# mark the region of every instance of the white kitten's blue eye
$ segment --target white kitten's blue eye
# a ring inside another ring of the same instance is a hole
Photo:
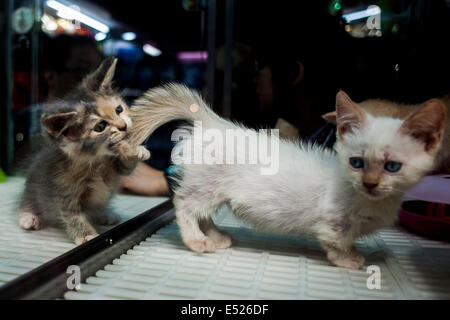
[[[364,167],[364,160],[361,158],[357,157],[353,157],[349,159],[349,161],[350,165],[354,168],[359,169]]]
[[[394,161],[389,161],[385,163],[384,167],[386,171],[391,172],[398,172],[401,168],[402,167],[402,163]]]

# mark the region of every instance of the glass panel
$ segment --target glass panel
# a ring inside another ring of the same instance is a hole
[[[203,88],[207,57],[205,39],[205,3],[201,1],[152,2],[151,6],[153,21],[136,23],[134,17],[137,11],[147,10],[148,6],[142,7],[142,2],[136,7],[105,1],[29,0],[11,0],[11,31],[10,54],[2,47],[2,54],[11,58],[10,94],[11,108],[3,110],[10,112],[12,121],[10,134],[2,127],[2,156],[11,158],[11,167],[5,164],[0,174],[0,216],[0,285],[66,251],[91,238],[87,236],[80,240],[76,236],[70,237],[61,223],[53,223],[46,215],[52,211],[50,204],[59,197],[64,189],[48,190],[44,182],[58,176],[70,176],[71,167],[46,167],[47,163],[29,170],[42,150],[48,148],[49,144],[42,133],[48,130],[41,125],[41,116],[44,110],[67,101],[77,105],[84,97],[68,98],[85,77],[96,69],[105,58],[113,56],[117,58],[117,64],[113,80],[115,89],[129,107],[147,89],[169,81],[178,81],[198,90]],[[169,188],[163,171],[169,167],[172,143],[169,136],[175,125],[169,124],[155,133],[146,145],[153,155],[147,162],[140,162],[134,174],[126,180],[121,178],[118,192],[109,202],[107,212],[112,214],[106,219],[96,219],[88,214],[93,235],[103,232],[168,199]],[[24,191],[26,176],[42,177],[36,182],[36,187],[56,194],[43,200],[37,192],[31,203],[40,209],[30,208],[23,219],[18,213]],[[172,16],[185,26],[185,35],[179,34],[177,25],[160,27],[164,20]],[[9,151],[3,140],[10,141],[13,148]],[[53,220],[64,220],[55,211]],[[79,154],[68,157],[76,162]],[[101,181],[103,176],[93,177]],[[98,188],[108,188],[100,184]],[[72,192],[69,187],[66,192]]]

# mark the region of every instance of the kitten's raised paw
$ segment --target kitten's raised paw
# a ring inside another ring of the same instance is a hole
[[[196,239],[185,242],[186,246],[193,251],[199,253],[211,253],[215,251],[216,247],[214,241],[208,237],[204,237],[204,238],[198,240]]]
[[[150,157],[150,153],[146,148],[142,146],[138,146],[136,150],[136,154],[137,160],[139,160],[144,161],[149,159]]]
[[[38,230],[42,228],[42,224],[40,220],[35,214],[28,212],[21,212],[20,214],[19,223],[20,227],[24,229],[25,230]]]
[[[113,147],[113,150],[119,155],[123,157],[129,157],[132,152],[132,148],[130,144],[126,141],[122,140],[117,142],[116,143]]]
[[[150,153],[145,147],[141,146],[134,147],[129,144],[128,142],[123,140],[118,143],[115,147],[118,153],[121,157],[127,158],[135,160],[139,160],[143,161],[149,159],[150,157]]]
[[[88,235],[84,237],[79,237],[75,238],[75,243],[76,245],[80,245],[87,242],[88,241],[98,236],[98,234],[91,234],[93,235]]]

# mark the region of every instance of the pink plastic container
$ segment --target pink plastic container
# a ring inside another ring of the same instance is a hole
[[[401,210],[399,212],[399,221],[401,225],[405,226],[405,227],[430,238],[442,240],[446,241],[450,241],[450,219],[446,217],[427,216],[427,213],[430,214],[430,206],[433,206],[433,203],[427,201],[413,200],[403,202]],[[445,210],[447,213],[449,209],[447,204]]]

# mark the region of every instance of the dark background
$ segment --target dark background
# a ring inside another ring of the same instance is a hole
[[[235,0],[233,9],[231,89],[226,91],[226,8],[227,0],[217,0],[216,29],[214,33],[216,57],[214,66],[215,83],[208,82],[208,62],[184,63],[175,58],[180,51],[207,51],[210,32],[208,18],[209,0],[122,1],[91,0],[85,1],[104,9],[121,26],[111,30],[111,36],[119,39],[122,32],[132,30],[137,33],[136,43],[153,42],[164,52],[160,57],[151,57],[140,52],[134,52],[119,58],[115,81],[121,89],[127,89],[126,98],[130,103],[145,90],[169,81],[183,82],[209,96],[213,93],[212,106],[220,114],[224,114],[253,128],[272,127],[280,116],[300,128],[302,138],[310,137],[326,123],[319,116],[334,109],[334,99],[338,90],[343,89],[356,101],[372,98],[384,98],[407,103],[417,103],[449,93],[450,63],[447,46],[450,28],[450,11],[449,0],[379,0],[371,2],[362,0],[270,1]],[[382,37],[353,38],[345,29],[346,23],[341,16],[346,12],[364,9],[370,4],[378,4],[382,9]],[[21,37],[13,35],[11,40],[4,38],[4,49],[12,50],[12,75],[18,72],[33,73],[29,47],[23,46],[23,42],[36,43],[44,36],[37,31]],[[160,129],[149,141],[155,167],[162,169],[167,166],[171,147],[170,136],[173,124]],[[7,167],[12,140],[17,150],[28,142],[26,113],[14,124],[13,137],[20,131],[25,136],[21,142],[6,137],[13,129],[2,127],[2,167]],[[274,94],[273,104],[268,108],[262,108],[256,92],[255,78],[264,67],[271,68]],[[297,74],[296,60],[304,65],[304,77],[300,84],[294,87],[291,81]],[[8,104],[3,103],[2,119],[10,118]],[[40,64],[47,53],[43,45],[37,59]],[[337,1],[340,5],[339,11],[330,9]],[[14,0],[13,2],[34,3],[34,0]],[[23,101],[33,101],[24,93]],[[231,102],[227,113],[226,100]],[[8,69],[3,78],[7,83]]]
[[[428,97],[444,93],[449,89],[448,72],[450,71],[448,53],[446,48],[449,38],[449,8],[445,1],[410,1],[396,0],[388,1],[394,14],[411,11],[401,22],[401,30],[398,35],[386,35],[379,38],[356,39],[349,36],[338,18],[330,15],[327,10],[330,1],[235,1],[233,42],[243,42],[258,50],[259,55],[273,55],[274,60],[279,59],[280,63],[291,55],[305,56],[313,60],[319,72],[329,69],[337,74],[331,76],[335,82],[335,87],[346,89],[354,96],[360,99],[379,96],[415,102],[424,100]],[[136,28],[158,42],[162,47],[174,52],[181,49],[204,49],[205,45],[201,25],[201,11],[185,11],[180,0],[150,1],[129,0],[125,2],[120,1],[94,0],[94,2],[108,9],[114,18]],[[223,1],[218,1],[217,44],[224,43],[224,18]],[[315,76],[325,82],[330,81],[330,72]],[[343,1],[343,8],[356,5],[360,1]],[[396,63],[400,71],[394,71]]]

